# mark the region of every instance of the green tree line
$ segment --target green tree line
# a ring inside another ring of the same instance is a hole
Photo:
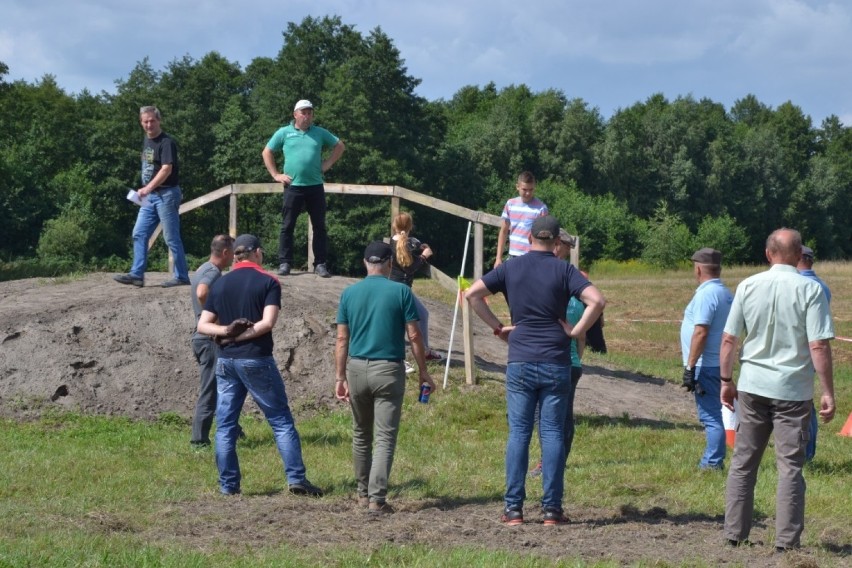
[[[116,84],[115,92],[66,94],[49,74],[35,83],[5,81],[9,68],[0,61],[0,229],[0,260],[39,259],[89,268],[122,265],[131,255],[130,234],[137,210],[124,199],[128,187],[138,187],[142,133],[137,120],[139,106],[155,104],[163,111],[163,128],[178,141],[185,201],[231,183],[270,182],[259,154],[273,131],[291,118],[294,101],[308,97],[317,107],[316,122],[344,139],[348,150],[327,176],[328,182],[403,186],[474,209],[499,214],[513,190],[517,173],[528,169],[539,179],[539,195],[570,232],[581,236],[583,265],[600,260],[640,259],[666,267],[683,261],[695,247],[712,246],[724,251],[727,262],[760,262],[767,233],[781,226],[796,227],[821,258],[848,258],[852,252],[852,132],[833,115],[817,126],[791,101],[773,109],[747,94],[729,109],[708,99],[681,96],[672,101],[657,93],[605,119],[591,103],[556,90],[533,92],[526,86],[464,86],[449,100],[428,101],[414,93],[420,81],[409,74],[392,39],[378,27],[364,35],[337,17],[309,18],[287,25],[278,57],[257,57],[244,68],[212,51],[199,60],[179,57],[158,71],[144,59]],[[373,196],[329,196],[330,265],[339,273],[360,274],[359,256],[365,242],[388,235],[388,203]],[[417,234],[437,251],[436,264],[454,274],[459,269],[467,223],[444,213],[413,205]],[[271,252],[277,248],[281,197],[260,194],[239,199],[239,230],[259,234]],[[199,258],[206,255],[211,235],[227,230],[227,203],[222,200],[182,216],[182,233],[186,250]],[[489,266],[497,231],[487,229]],[[306,251],[305,230],[297,230],[299,250]]]

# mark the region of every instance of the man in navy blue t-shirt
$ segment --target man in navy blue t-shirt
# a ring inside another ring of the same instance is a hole
[[[263,253],[260,242],[254,235],[243,234],[234,241],[234,264],[231,271],[217,280],[210,290],[198,323],[198,333],[220,338],[227,335],[227,325],[243,317],[254,324],[220,348],[216,365],[217,396],[215,450],[221,492],[226,495],[240,494],[241,473],[236,451],[236,442],[240,432],[238,422],[246,396],[250,393],[270,425],[282,459],[291,494],[322,496],[322,490],[308,482],[302,456],[300,439],[293,420],[282,378],[273,355],[272,330],[277,321],[281,303],[281,287],[277,278],[262,269]]]
[[[543,521],[546,526],[568,522],[562,508],[564,485],[565,452],[563,427],[572,389],[570,344],[572,339],[581,337],[602,312],[605,304],[603,296],[573,265],[563,262],[553,254],[560,230],[558,221],[551,215],[534,220],[530,237],[531,251],[499,266],[474,283],[465,295],[471,307],[483,321],[493,329],[496,336],[508,341],[509,347],[506,377],[506,391],[509,432],[506,451],[506,479],[505,508],[501,520],[508,525],[522,524],[526,474],[536,405],[541,407],[540,434],[542,449]],[[503,326],[484,300],[487,295],[503,292],[510,301],[511,325]],[[564,320],[570,296],[574,296],[587,305],[580,320],[573,327]]]

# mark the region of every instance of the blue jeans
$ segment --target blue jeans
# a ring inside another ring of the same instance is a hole
[[[571,366],[549,363],[533,363],[515,362],[507,364],[506,381],[506,392],[509,432],[506,450],[506,491],[504,499],[507,508],[522,509],[525,498],[525,484],[529,458],[529,445],[532,434],[536,405],[540,406],[540,417],[539,432],[542,450],[542,481],[543,487],[542,508],[562,509],[565,460],[564,433],[565,418],[572,389]]]
[[[696,367],[696,377],[705,394],[694,393],[699,419],[705,429],[706,447],[699,464],[700,469],[722,469],[726,452],[726,441],[725,430],[722,417],[722,408],[720,398],[721,383],[719,367]]]
[[[239,433],[238,421],[247,393],[251,395],[264,414],[273,431],[274,438],[284,465],[285,472],[289,485],[306,481],[305,468],[302,458],[300,439],[289,407],[283,381],[273,356],[252,359],[218,358],[216,365],[216,374],[218,397],[216,412],[217,431],[215,437],[215,451],[221,492],[227,494],[240,492],[241,474],[236,449],[236,444]]]
[[[818,426],[818,410],[815,405],[816,400],[814,402],[814,406],[811,413],[810,422],[810,436],[806,446],[806,451],[805,455],[806,461],[810,461],[814,459],[816,450],[816,445]]]
[[[180,233],[180,225],[179,208],[182,196],[180,187],[176,186],[168,188],[163,188],[149,194],[148,198],[150,202],[148,206],[140,208],[132,234],[134,258],[129,274],[142,280],[147,267],[148,242],[159,224],[162,223],[165,242],[172,253],[174,264],[174,278],[182,281],[189,282],[188,268]]]
[[[419,319],[419,326],[424,346],[428,354],[430,347],[428,336],[428,329],[429,313],[427,309],[420,299],[416,295],[412,294]]]
[[[566,465],[572,448],[575,430],[574,415],[574,402],[578,383],[583,373],[582,367],[572,366],[571,371],[572,388],[568,400],[568,405],[565,418],[564,427],[564,441]],[[535,413],[535,424],[538,428],[540,435],[540,409],[537,405]]]

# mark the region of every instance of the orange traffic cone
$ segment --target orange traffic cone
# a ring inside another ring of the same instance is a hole
[[[726,445],[733,450],[735,442],[736,429],[738,423],[736,411],[738,404],[735,398],[734,403],[734,411],[729,410],[727,407],[723,406],[722,411],[723,424],[725,429],[726,441]]]
[[[852,437],[852,414],[851,412],[844,425],[841,429],[838,435],[849,437]]]

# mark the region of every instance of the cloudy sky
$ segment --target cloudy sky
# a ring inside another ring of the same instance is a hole
[[[708,98],[728,107],[749,93],[771,108],[790,100],[812,118],[815,126],[832,113],[852,127],[852,4],[846,0],[506,0],[289,0],[280,3],[267,0],[149,0],[141,4],[118,0],[4,0],[0,18],[0,60],[10,67],[6,81],[22,79],[32,83],[51,73],[66,91],[114,92],[114,81],[125,78],[137,62],[148,56],[154,68],[161,71],[171,60],[188,55],[196,59],[213,50],[244,67],[256,57],[274,57],[282,46],[282,33],[288,22],[300,22],[307,16],[337,15],[364,35],[378,26],[394,40],[411,75],[422,80],[417,93],[430,100],[449,99],[461,86],[494,83],[499,87],[524,83],[534,91],[557,88],[571,98],[580,97],[608,118],[612,112],[660,92],[671,100],[682,94]]]

